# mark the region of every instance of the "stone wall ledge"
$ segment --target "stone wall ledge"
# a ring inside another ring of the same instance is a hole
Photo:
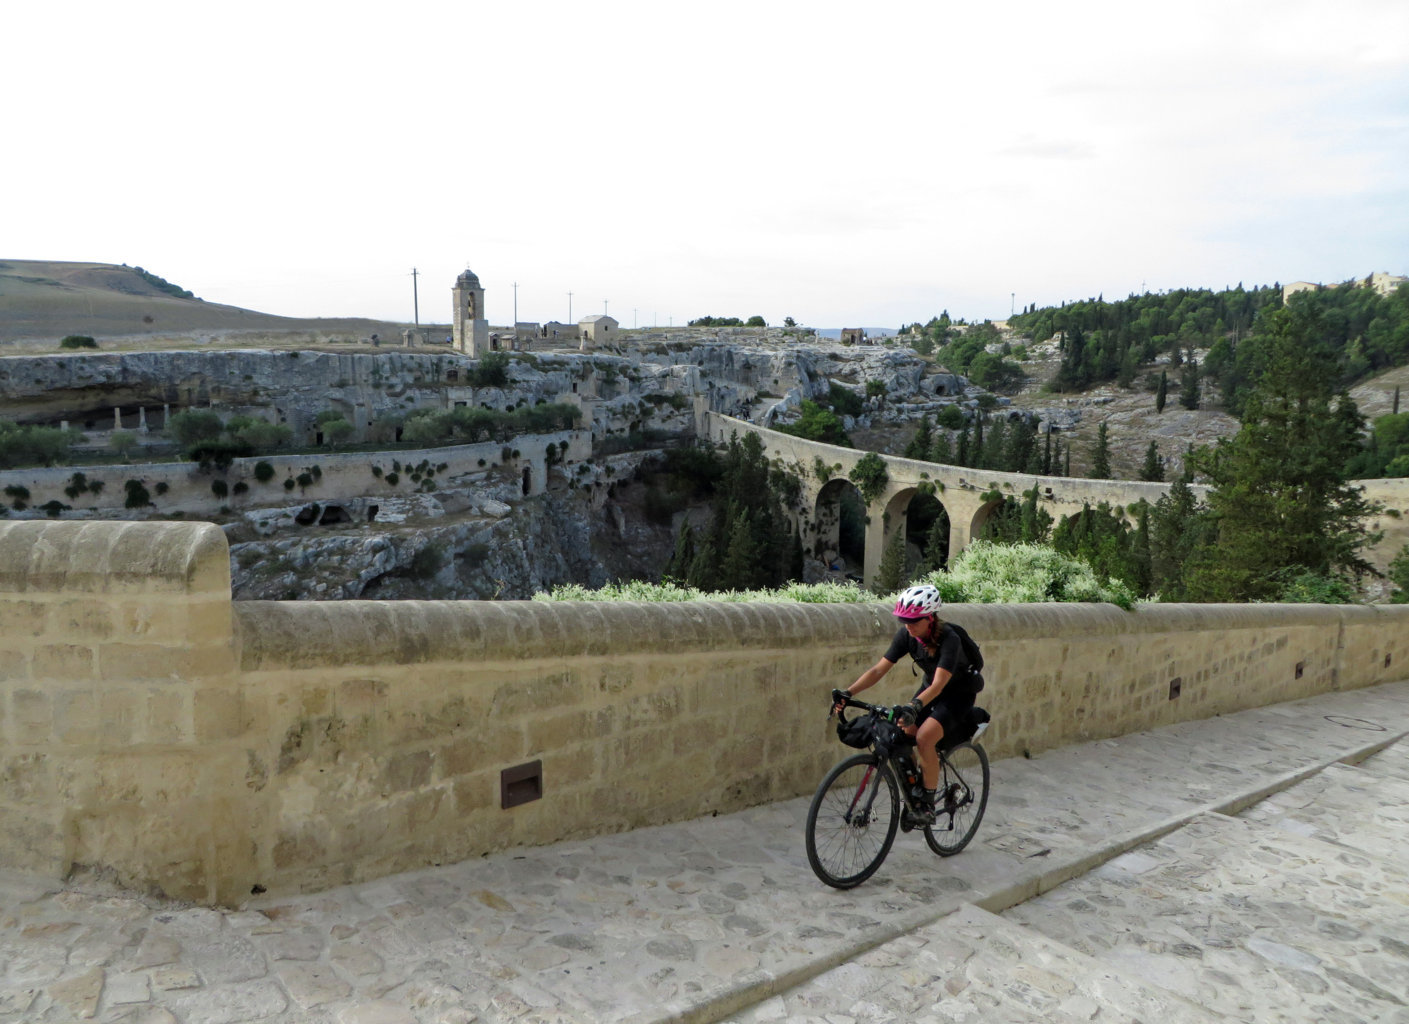
[[[298,602],[251,601],[234,604],[242,671],[383,664],[388,665],[465,661],[513,661],[559,657],[612,657],[635,653],[658,654],[673,648],[696,655],[712,651],[836,647],[872,642],[881,650],[895,623],[888,604],[553,602],[356,601]],[[1272,628],[1374,625],[1397,613],[1387,608],[1351,606],[1147,604],[1128,612],[1110,604],[948,605],[944,613],[985,643],[1046,638],[1134,637],[1148,634]]]
[[[127,591],[208,592],[228,598],[230,582],[227,544],[221,529],[209,522],[15,521],[0,523],[0,594],[85,592],[106,593]]]

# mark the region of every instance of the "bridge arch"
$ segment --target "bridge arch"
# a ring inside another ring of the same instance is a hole
[[[870,586],[884,550],[886,510],[901,491],[918,491],[923,483],[932,485],[950,519],[949,556],[957,555],[976,537],[997,506],[997,499],[984,497],[997,490],[1010,499],[1021,500],[1024,492],[1036,487],[1040,504],[1056,521],[1102,502],[1124,509],[1127,518],[1141,499],[1153,504],[1169,491],[1170,483],[1036,476],[952,466],[883,455],[889,480],[883,493],[870,505],[865,558],[865,583]],[[725,444],[733,433],[755,432],[761,437],[767,458],[797,474],[803,483],[799,524],[804,528],[807,510],[815,509],[818,492],[829,480],[844,479],[866,452],[805,440],[696,406],[697,436]],[[1370,530],[1383,531],[1384,538],[1365,554],[1382,571],[1398,551],[1409,543],[1409,478],[1354,481],[1371,501],[1382,502],[1388,511],[1369,522]],[[1191,489],[1199,500],[1206,500],[1210,487],[1192,484]],[[803,531],[804,547],[809,543],[808,531]]]

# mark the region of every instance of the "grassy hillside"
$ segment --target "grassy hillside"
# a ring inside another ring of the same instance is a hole
[[[218,343],[228,337],[235,343],[250,344],[249,333],[273,335],[289,333],[345,336],[343,340],[358,341],[377,333],[384,344],[400,342],[400,331],[408,325],[357,318],[305,319],[284,317],[179,296],[181,289],[133,267],[96,263],[45,261],[0,260],[0,347],[47,350],[68,334],[92,335],[105,348],[158,346],[191,342]]]

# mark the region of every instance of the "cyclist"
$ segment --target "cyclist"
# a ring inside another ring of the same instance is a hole
[[[963,714],[974,704],[976,692],[971,683],[973,676],[958,635],[937,616],[943,602],[936,587],[925,584],[908,588],[899,595],[892,614],[903,623],[884,655],[845,690],[848,694],[855,695],[878,683],[904,655],[909,654],[922,673],[923,681],[907,709],[905,732],[915,738],[924,787],[922,806],[915,809],[924,817],[922,824],[932,824],[940,766],[936,747],[945,734],[958,729]]]

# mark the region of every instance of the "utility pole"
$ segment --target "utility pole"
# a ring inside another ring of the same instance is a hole
[[[569,291],[567,294],[569,299],[568,314],[568,323],[570,326],[573,322],[572,317],[572,302],[573,292]]]
[[[633,330],[637,329],[637,308],[633,307]]]
[[[418,283],[417,281],[418,273],[417,269],[413,267],[411,274],[413,278],[413,307],[416,327],[419,327],[418,298]]]
[[[1015,291],[1010,294],[1010,317],[1015,314]]]
[[[514,321],[513,326],[516,337],[518,319],[517,321],[517,281],[512,284],[513,290],[513,299]]]

